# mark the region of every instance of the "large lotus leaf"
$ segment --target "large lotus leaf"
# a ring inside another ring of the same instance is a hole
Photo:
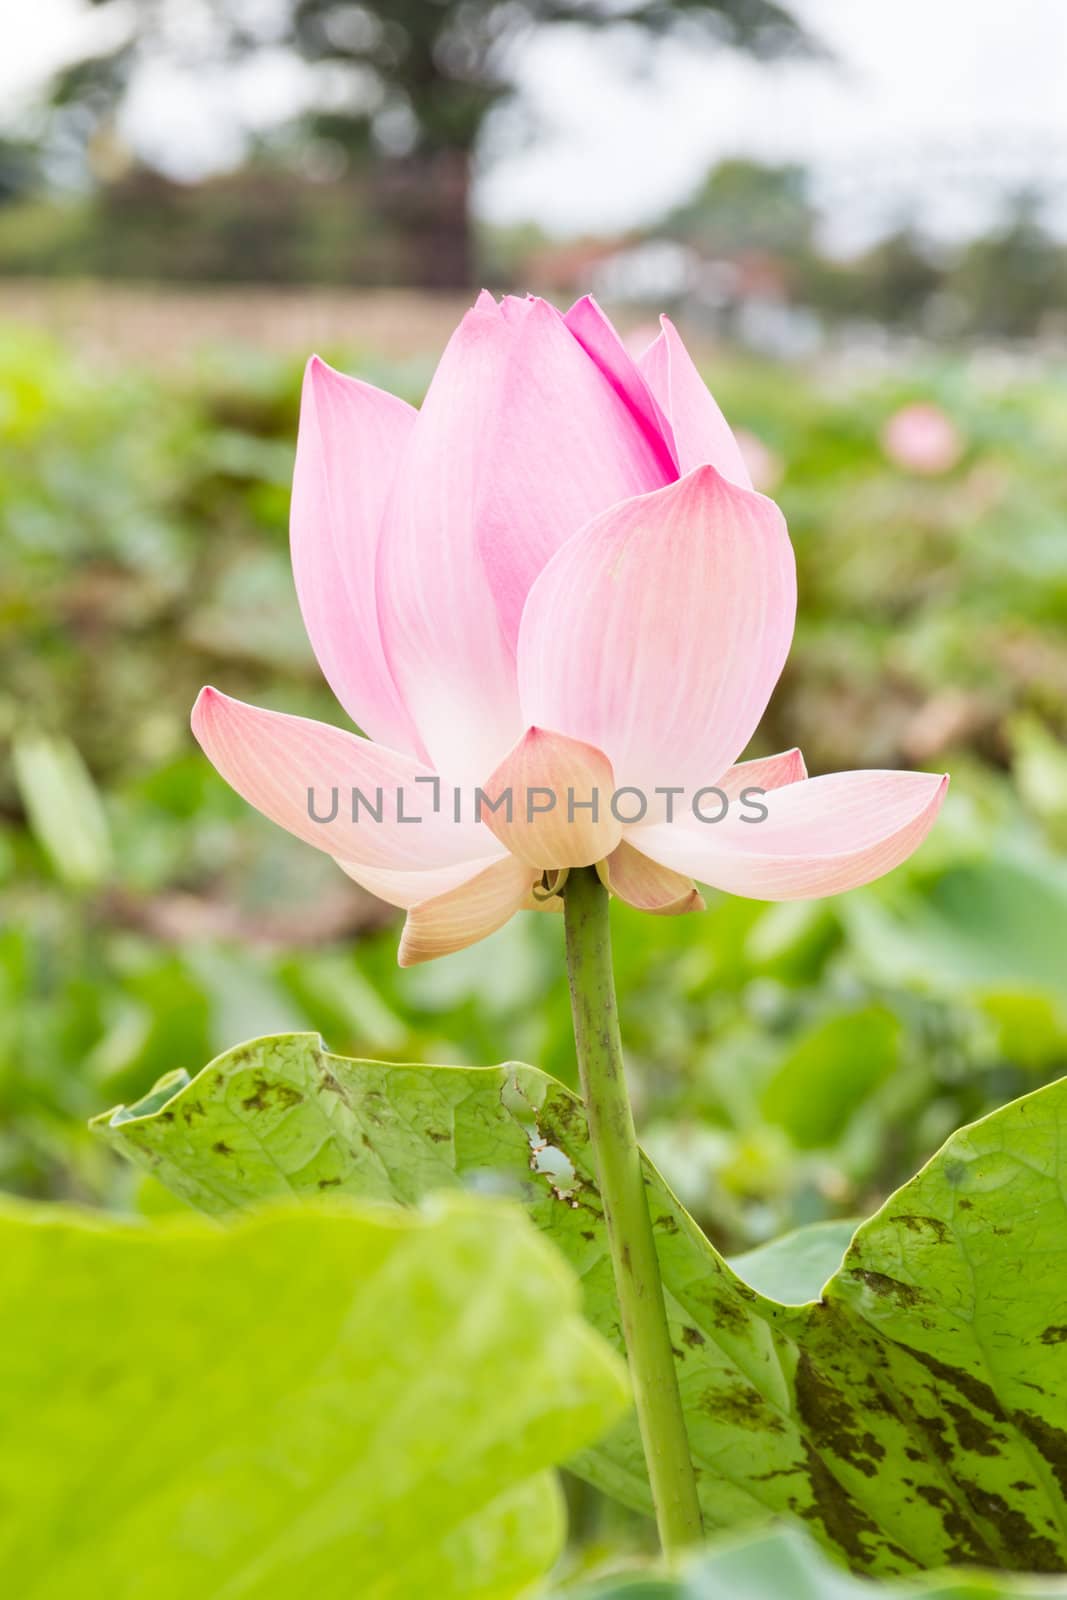
[[[574,1278],[516,1207],[454,1195],[416,1213],[343,1202],[274,1205],[224,1227],[184,1212],[159,1224],[130,1224],[61,1208],[8,1204],[0,1208],[0,1301],[4,1331],[0,1373],[0,1570],[3,1592],[22,1600],[63,1600],[76,1594],[118,1600],[290,1600],[298,1594],[388,1600],[513,1596],[547,1570],[559,1550],[563,1519],[550,1464],[596,1436],[626,1402],[621,1363],[578,1315]]]
[[[1067,1082],[1040,1090],[955,1135],[933,1161],[859,1229],[820,1297],[799,1306],[756,1291],[718,1255],[651,1166],[646,1168],[680,1382],[707,1527],[731,1527],[790,1512],[857,1570],[886,1575],[962,1561],[1015,1570],[1062,1571],[1067,1564],[1067,1201]],[[534,1068],[515,1063],[480,1069],[385,1065],[329,1056],[314,1036],[292,1035],[253,1042],[221,1057],[191,1082],[162,1084],[142,1105],[97,1119],[99,1130],[184,1198],[216,1214],[277,1193],[345,1192],[406,1203],[448,1185],[513,1189],[582,1277],[589,1320],[618,1345],[622,1342],[602,1214],[581,1105],[570,1091]],[[573,1464],[590,1480],[628,1503],[647,1509],[650,1499],[633,1416]]]
[[[852,1575],[831,1564],[812,1542],[795,1533],[781,1531],[739,1543],[727,1542],[693,1559],[677,1576],[622,1577],[568,1592],[568,1600],[845,1600],[1040,1600],[1067,1600],[1067,1583],[1053,1579],[1022,1579],[1001,1574],[939,1572],[919,1581],[875,1583]]]

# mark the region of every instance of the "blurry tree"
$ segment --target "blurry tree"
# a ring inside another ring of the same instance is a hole
[[[863,313],[874,321],[890,327],[903,326],[915,328],[921,323],[931,299],[941,287],[943,273],[914,227],[905,223],[876,243],[855,265],[855,274],[863,283]]]
[[[36,152],[30,144],[21,140],[0,137],[0,206],[32,191],[39,181],[38,162]]]
[[[922,331],[929,325],[931,304],[945,287],[945,269],[937,262],[914,224],[904,221],[856,258],[844,260],[814,252],[804,265],[799,284],[799,296],[828,320],[852,319],[915,332]]]
[[[130,19],[126,36],[112,51],[69,65],[53,82],[53,99],[61,135],[80,137],[88,151],[105,135],[146,65],[168,60],[186,69],[212,71],[269,52],[295,52],[312,71],[312,86],[299,122],[311,141],[346,157],[365,153],[369,136],[381,161],[378,202],[416,241],[423,283],[440,287],[466,285],[472,274],[469,199],[472,161],[487,115],[513,92],[514,47],[530,29],[545,23],[657,37],[682,35],[702,45],[733,47],[766,59],[816,47],[779,0],[358,0],[88,0],[97,9]]]
[[[692,198],[666,216],[659,232],[689,244],[707,256],[732,256],[747,252],[765,252],[784,257],[805,255],[811,248],[818,215],[809,193],[809,175],[803,167],[795,164],[772,165],[745,158],[733,158],[714,166]]]
[[[950,292],[958,303],[960,321],[967,332],[982,331],[1010,338],[1037,335],[1048,314],[1067,314],[1067,252],[1049,232],[1042,221],[1043,197],[1025,191],[1013,199],[1005,224],[973,241],[960,255],[949,282]]]

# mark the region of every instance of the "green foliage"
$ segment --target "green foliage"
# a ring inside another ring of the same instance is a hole
[[[8,1204],[0,1210],[5,1341],[0,1417],[5,1442],[0,1471],[0,1568],[11,1593],[46,1600],[80,1592],[123,1600],[205,1593],[270,1600],[311,1592],[412,1600],[426,1594],[463,1600],[517,1595],[552,1565],[563,1534],[562,1506],[548,1466],[597,1434],[617,1414],[626,1394],[619,1364],[579,1318],[573,1279],[514,1209],[455,1197],[415,1214],[341,1205],[273,1207],[224,1230],[187,1216],[138,1227],[67,1209]]]
[[[760,738],[763,751],[801,742],[813,770],[905,763],[952,770],[948,808],[919,857],[887,881],[830,903],[769,906],[711,895],[705,915],[663,920],[613,908],[628,1065],[645,1144],[670,1183],[747,1283],[774,1350],[815,1349],[812,1302],[829,1279],[851,1337],[869,1326],[872,1353],[900,1334],[889,1307],[840,1271],[855,1216],[870,1213],[958,1127],[1067,1068],[1067,883],[1061,858],[1067,803],[1067,581],[1062,443],[1067,417],[1058,373],[961,363],[866,379],[726,363],[714,375],[719,400],[785,464],[779,488],[798,550],[803,600],[796,647]],[[488,945],[404,974],[396,968],[397,918],[235,799],[190,742],[187,710],[205,680],[264,705],[340,721],[304,641],[288,571],[286,524],[299,378],[296,362],[190,344],[179,364],[116,366],[114,345],[136,341],[123,316],[91,359],[10,327],[0,334],[0,1185],[155,1214],[179,1204],[155,1176],[142,1177],[81,1128],[88,1114],[265,1030],[322,1030],[339,1053],[407,1063],[529,1059],[574,1086],[573,1050],[557,919],[517,918]],[[997,1473],[1020,1451],[1019,1433],[894,1354],[890,1392],[906,1380],[931,1423],[924,1453],[945,1440],[991,1518],[964,1504],[965,1521],[999,1521],[998,1494],[1029,1522],[1039,1490],[1004,1495]],[[608,1260],[566,1199],[568,1170],[531,1145],[492,1073],[454,1073],[445,1082],[495,1085],[466,1157],[471,1187],[494,1187],[472,1152],[506,1131],[511,1186],[565,1225],[589,1295],[610,1306]],[[961,462],[939,479],[910,476],[884,457],[880,433],[897,406],[928,398],[947,409],[965,439]],[[884,1217],[863,1231],[861,1270],[961,1297],[957,1234],[937,1248]],[[1017,1178],[975,1194],[985,1232],[961,1239],[1009,1300],[1039,1272],[1023,1260]],[[573,1561],[583,1568],[647,1542],[643,1520],[570,1480]],[[1040,1369],[1058,1354],[1038,1336],[1066,1319],[1051,1306],[1040,1328],[1016,1328],[1017,1354],[988,1338],[995,1362],[1027,1360],[1046,1397],[986,1377],[1004,1413],[1040,1410],[1057,1392]],[[332,354],[342,366],[418,400],[430,360],[400,365],[366,349]],[[428,1140],[429,1115],[404,1133],[421,1187],[454,1184],[453,1146]],[[722,1516],[761,1516],[796,1490],[774,1478],[751,1495],[719,1485]],[[829,1469],[876,1521],[889,1469],[872,1480],[828,1451]],[[949,1403],[1006,1439],[997,1454],[967,1459]],[[151,1361],[133,1309],[117,1296],[111,1351]],[[68,1318],[41,1290],[48,1340],[103,1319],[106,1294]],[[550,1503],[535,1500],[505,1540],[521,1559],[528,1525],[548,1560]],[[710,1289],[738,1282],[696,1239],[694,1275]],[[117,1413],[114,1471],[137,1442],[141,1407]],[[731,1371],[709,1313],[683,1321],[706,1338],[703,1362]],[[6,1322],[47,1342],[29,1290]],[[245,1297],[262,1325],[279,1293],[275,1280]],[[162,312],[142,338],[155,351],[176,346]],[[299,1121],[281,1108],[271,1138],[298,1142]],[[437,1085],[441,1068],[372,1069]],[[733,1421],[733,1460],[746,1460],[753,1438]],[[924,1188],[907,1214],[945,1217]],[[278,1181],[236,1142],[246,1176]],[[1051,1197],[1029,1213],[1035,1229],[1057,1215]],[[904,1334],[923,1351],[925,1306]],[[974,1353],[958,1349],[945,1362],[971,1372]],[[601,1450],[584,1468],[606,1474],[613,1457]],[[792,1411],[777,1450],[801,1437]],[[59,1473],[72,1433],[65,1433],[48,1470]],[[71,1346],[63,1388],[88,1348]],[[227,1169],[227,1203],[248,1199]]]
[[[1057,1572],[1067,1563],[1067,1392],[1062,1356],[1067,1225],[1061,1152],[1067,1128],[1067,1082],[1028,1096],[954,1136],[926,1168],[858,1229],[820,1298],[796,1305],[758,1293],[716,1252],[651,1166],[646,1174],[684,1406],[707,1528],[722,1528],[791,1513],[855,1570],[891,1575],[958,1562],[1023,1571]],[[583,1280],[585,1314],[610,1339],[621,1342],[603,1215],[580,1100],[539,1070],[518,1064],[482,1069],[386,1065],[331,1056],[307,1035],[259,1040],[229,1052],[190,1082],[161,1084],[146,1102],[98,1118],[96,1128],[179,1196],[214,1215],[282,1194],[333,1192],[407,1203],[455,1184],[515,1192]],[[604,1491],[641,1510],[651,1505],[634,1419],[571,1464]]]
[[[729,364],[714,375],[720,400],[788,465],[780,488],[802,567],[800,633],[760,741],[763,750],[802,744],[812,771],[898,763],[951,768],[949,806],[918,859],[886,882],[829,903],[770,907],[712,895],[707,913],[675,920],[612,912],[629,1060],[645,1142],[687,1204],[725,1249],[744,1249],[806,1221],[862,1214],[918,1167],[950,1130],[1067,1067],[1067,1019],[1057,930],[1067,920],[1067,886],[1056,858],[1067,808],[1067,677],[1063,483],[1057,450],[1067,419],[1056,376],[1003,380],[960,366],[858,385]],[[78,751],[95,787],[63,849],[103,811],[114,854],[104,882],[70,893],[41,825],[46,800],[0,759],[0,1182],[25,1192],[129,1202],[128,1182],[77,1129],[96,1107],[265,1029],[320,1029],[340,1052],[415,1061],[527,1058],[574,1084],[570,1020],[555,919],[521,917],[482,947],[414,972],[396,970],[396,920],[352,888],[327,861],[264,822],[225,787],[190,741],[188,709],[204,681],[275,708],[341,721],[304,640],[288,567],[286,524],[299,380],[297,363],[236,351],[192,351],[178,370],[108,365],[8,328],[0,336],[0,742]],[[969,444],[961,464],[942,479],[909,478],[883,457],[878,436],[896,405],[921,396],[948,406]],[[333,356],[350,370],[418,399],[429,363],[400,367],[367,350]]]

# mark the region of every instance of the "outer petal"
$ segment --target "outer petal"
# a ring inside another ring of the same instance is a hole
[[[416,905],[408,913],[399,949],[399,964],[406,967],[464,948],[488,936],[506,923],[527,899],[534,877],[532,870],[513,857],[506,857],[483,871],[463,886]]]
[[[385,660],[379,630],[374,578],[380,523],[399,456],[418,414],[408,404],[374,387],[344,376],[313,356],[305,372],[291,511],[291,544],[294,578],[307,632],[326,679],[349,715],[371,738],[398,750],[419,751],[418,737],[403,706]]]
[[[496,862],[505,860],[508,854],[499,846],[494,855],[434,868],[400,869],[368,865],[341,860],[336,862],[348,876],[382,901],[406,910],[422,902],[443,895],[466,884]]]
[[[198,699],[192,715],[193,730],[204,751],[229,784],[267,817],[308,843],[346,862],[397,869],[438,867],[492,856],[496,848],[489,831],[473,821],[457,824],[446,806],[435,812],[433,774],[414,759],[325,724],[254,707],[206,687]],[[381,788],[381,821],[376,821],[362,804],[357,822],[352,820],[351,789],[358,789],[376,809]],[[330,818],[333,788],[338,790],[337,816],[318,822],[309,814],[308,791],[312,791],[316,816]],[[402,812],[398,812],[397,793],[403,796]]]
[[[590,865],[612,852],[622,836],[622,824],[612,815],[611,802],[615,787],[611,765],[599,749],[533,726],[483,786],[487,797],[500,808],[482,813],[484,822],[510,852],[536,870]]]
[[[629,840],[659,863],[721,889],[748,897],[773,900],[818,898],[857,887],[883,875],[911,855],[927,835],[940,808],[948,783],[948,777],[916,772],[872,771],[830,775],[788,785],[763,802],[769,810],[766,820],[745,823],[735,811],[720,824],[702,824],[691,817],[646,827]]]
[[[623,839],[607,859],[598,865],[598,871],[607,888],[618,897],[637,909],[661,915],[672,915],[704,909],[705,902],[690,879],[659,865]]]
[[[758,788],[767,792],[807,779],[807,769],[801,752],[797,747],[786,752],[740,763],[733,766],[714,782],[732,800],[737,799],[747,788]]]
[[[524,612],[518,659],[523,711],[527,722],[556,729],[605,751],[620,785],[639,787],[651,801],[657,787],[713,784],[749,742],[788,654],[795,613],[795,561],[781,514],[771,501],[730,484],[709,466],[660,492],[624,503],[588,525],[553,558],[533,587]]]
[[[566,314],[564,320],[571,332],[627,405],[638,424],[647,435],[666,475],[664,481],[673,480],[679,473],[673,433],[669,420],[639,367],[622,341],[612,323],[592,296],[587,295],[577,301]]]
[[[667,317],[661,317],[661,334],[639,360],[638,365],[671,424],[679,470],[683,475],[702,463],[711,463],[727,478],[741,487],[752,488],[752,482],[741,451],[720,409],[704,383],[674,326]]]
[[[514,649],[526,596],[534,579],[554,552],[591,518],[618,501],[657,488],[676,478],[676,467],[659,430],[637,413],[620,387],[589,354],[554,308],[541,299],[505,302],[504,315],[513,321],[515,339],[503,382],[492,436],[480,442],[486,456],[478,515],[478,540],[506,638]]]

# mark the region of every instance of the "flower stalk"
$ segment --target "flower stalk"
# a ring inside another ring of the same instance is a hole
[[[608,894],[593,867],[572,869],[563,888],[567,957],[577,1055],[594,1159],[603,1203],[636,1408],[663,1550],[669,1557],[702,1540],[702,1522],[671,1345],[656,1248],[624,1072],[611,955]]]

